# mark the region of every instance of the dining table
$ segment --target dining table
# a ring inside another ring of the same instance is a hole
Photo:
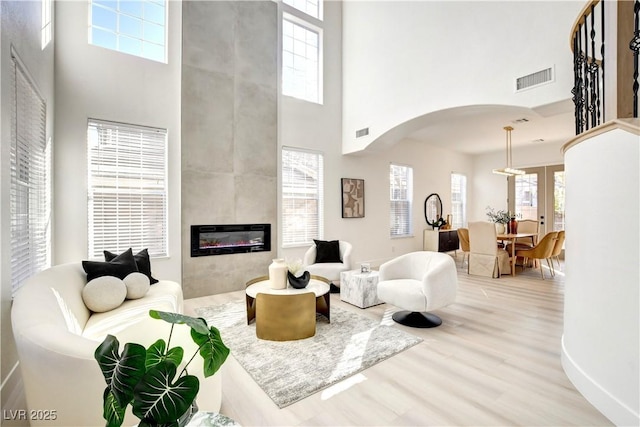
[[[511,261],[511,275],[515,276],[516,259],[515,254],[515,246],[516,239],[523,238],[531,238],[532,245],[535,245],[537,236],[537,233],[498,233],[497,236],[497,240],[503,242],[511,242],[511,255],[510,253]]]

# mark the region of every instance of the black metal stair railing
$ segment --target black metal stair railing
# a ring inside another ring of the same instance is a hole
[[[603,123],[605,119],[605,19],[605,0],[591,0],[584,9],[575,27],[572,40],[574,71],[574,86],[571,91],[575,109],[575,130],[577,135]],[[634,24],[633,35],[630,40],[618,40],[618,43],[628,44],[633,56],[633,82],[625,81],[616,83],[624,90],[631,90],[633,95],[633,117],[638,118],[639,64],[640,38],[640,0],[634,0],[633,14]],[[610,88],[606,90],[616,90],[616,88]]]
[[[629,48],[633,51],[633,61],[634,67],[633,80],[633,117],[638,118],[638,92],[639,84],[638,80],[639,74],[639,62],[640,40],[640,0],[635,0],[634,5],[634,34],[629,44]]]
[[[604,99],[605,91],[604,77],[605,73],[605,40],[604,1],[592,1],[579,21],[573,36],[574,72],[574,86],[572,90],[573,100],[575,107],[575,119],[576,135],[602,123],[605,111]]]

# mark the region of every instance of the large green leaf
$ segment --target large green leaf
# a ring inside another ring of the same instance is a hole
[[[104,404],[103,409],[103,416],[107,423],[107,427],[120,427],[124,420],[126,407],[124,408],[119,406],[112,393],[110,387],[107,387],[104,392],[103,399]]]
[[[183,347],[175,347],[166,351],[166,343],[163,339],[159,339],[147,349],[145,365],[147,369],[165,360],[169,360],[177,366],[179,366],[182,361],[184,353]]]
[[[182,314],[166,312],[155,310],[150,310],[149,315],[153,318],[157,319],[161,319],[169,323],[176,324],[185,324],[189,326],[197,331],[202,334],[208,334],[208,328],[207,324],[205,320],[201,318],[196,318]]]
[[[204,361],[204,372],[205,378],[215,374],[225,361],[230,352],[229,348],[223,343],[219,330],[212,326],[207,332],[206,334],[202,334],[194,329],[191,330],[192,339],[200,346],[200,354]]]
[[[150,423],[163,424],[175,421],[189,409],[199,390],[199,380],[194,376],[188,375],[180,377],[172,384],[177,368],[172,362],[163,361],[148,370],[134,390],[133,413],[145,422]]]
[[[113,396],[120,407],[125,408],[132,398],[134,388],[145,373],[145,368],[146,350],[142,345],[131,343],[126,343],[120,356],[118,352],[119,348],[119,342],[114,336],[108,335],[95,351],[94,356],[100,367]]]

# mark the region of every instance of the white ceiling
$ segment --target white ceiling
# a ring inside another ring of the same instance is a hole
[[[512,126],[512,145],[514,149],[528,145],[560,142],[564,143],[575,136],[574,107],[570,99],[532,109],[523,107],[491,105],[462,107],[439,111],[423,116],[415,121],[420,123],[420,128],[410,133],[407,137],[416,140],[425,142],[448,149],[470,154],[477,154],[506,149],[506,135],[505,126]],[[519,122],[525,118],[527,122]]]

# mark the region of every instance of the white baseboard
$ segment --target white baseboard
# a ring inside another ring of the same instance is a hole
[[[563,368],[567,376],[579,392],[599,411],[617,426],[636,426],[640,425],[640,414],[636,412],[618,399],[600,385],[581,368],[569,354],[565,346],[564,335],[562,336],[562,350],[561,359]]]

